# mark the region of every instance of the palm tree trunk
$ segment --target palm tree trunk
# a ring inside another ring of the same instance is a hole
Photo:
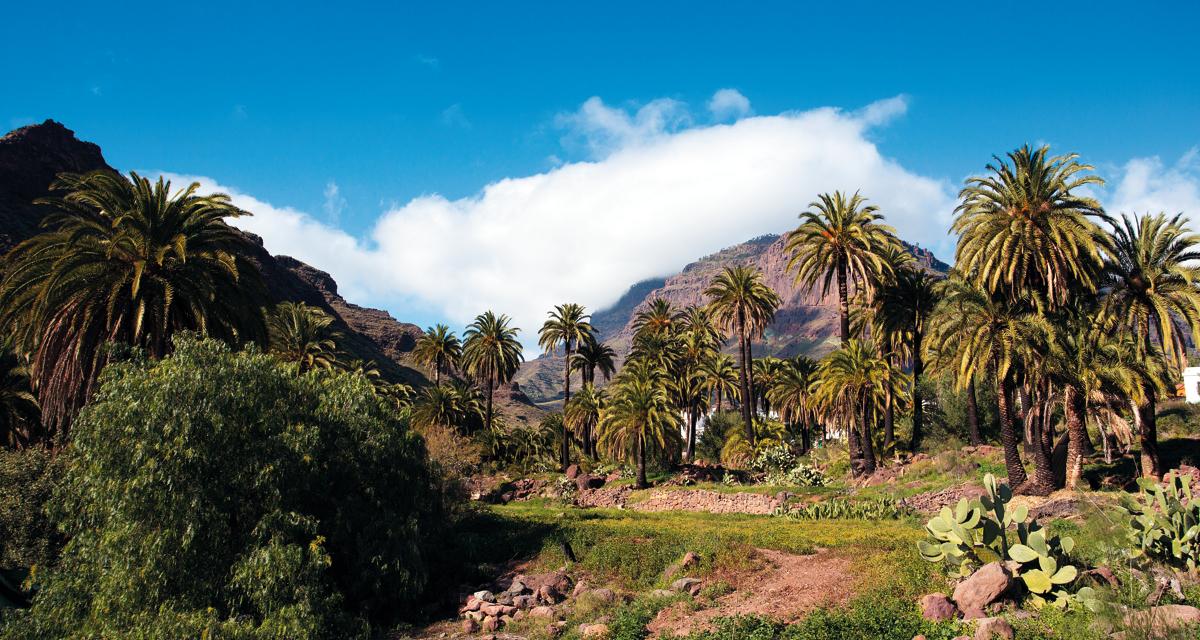
[[[648,483],[646,473],[646,456],[644,436],[639,435],[637,441],[637,454],[638,458],[637,465],[637,482],[638,488],[644,488],[648,487]]]
[[[802,448],[801,455],[805,454],[809,451],[811,446],[809,429],[810,430],[811,425],[807,421],[802,414],[799,421],[801,437],[801,446]]]
[[[877,468],[877,463],[874,450],[872,432],[870,427],[871,417],[870,407],[864,403],[864,407],[862,413],[861,437],[864,462],[864,474],[869,476],[875,472]]]
[[[1018,396],[1020,399],[1020,408],[1016,415],[1021,420],[1024,427],[1023,434],[1023,442],[1027,446],[1034,442],[1032,430],[1033,426],[1032,421],[1027,418],[1032,404],[1028,389],[1023,384],[1018,390]]]
[[[968,431],[969,441],[972,446],[978,446],[983,443],[979,427],[979,420],[976,393],[974,378],[970,378],[966,388],[967,400],[967,411]]]
[[[748,355],[750,351],[746,332],[744,312],[738,311],[738,326],[740,346],[739,356],[741,363],[740,378],[742,398],[741,406],[745,429],[748,441],[753,445],[755,441],[755,433],[752,420],[752,399],[750,385],[750,364]]]
[[[566,421],[564,419],[562,431],[562,441],[560,455],[561,468],[565,471],[570,464],[570,435]],[[571,344],[570,340],[565,340],[565,358],[564,363],[565,367],[564,382],[564,411],[567,404],[570,400],[570,374]]]
[[[837,266],[837,274],[839,301],[840,327],[840,340],[843,345],[847,342],[850,336],[849,321],[849,308],[847,284],[847,268],[844,259],[839,259]]]
[[[914,454],[919,450],[923,436],[923,399],[919,384],[924,368],[924,362],[920,351],[921,337],[918,332],[914,338],[912,349],[912,383],[911,392],[913,404],[911,441],[910,448]]]
[[[1068,435],[1068,445],[1066,465],[1065,483],[1066,489],[1075,490],[1082,473],[1084,450],[1084,442],[1086,438],[1086,430],[1083,419],[1085,409],[1082,394],[1078,393],[1073,387],[1065,387],[1063,404]]]
[[[894,433],[894,422],[895,414],[894,397],[891,389],[889,387],[886,391],[884,418],[884,446],[885,452],[893,450],[895,438]]]
[[[1050,435],[1041,420],[1034,420],[1033,411],[1027,410],[1025,414],[1032,438],[1032,444],[1025,449],[1032,456],[1034,467],[1034,479],[1023,488],[1020,492],[1030,495],[1047,495],[1053,491],[1056,486],[1051,457],[1052,443],[1048,442]],[[1043,413],[1042,417],[1050,412],[1044,401],[1040,409]],[[1044,398],[1049,398],[1049,389],[1045,389]]]
[[[493,408],[494,381],[492,375],[487,375],[486,416],[486,429],[490,432],[492,428]]]
[[[688,420],[690,420],[687,447],[687,460],[690,464],[695,462],[695,452],[698,408],[694,403]]]
[[[1027,476],[1022,464],[1018,448],[1019,438],[1014,420],[1011,404],[1012,385],[1006,376],[997,375],[997,392],[998,410],[1000,422],[1001,439],[1003,447],[1009,485],[1016,487],[1026,482]]]
[[[1144,477],[1160,478],[1162,474],[1162,465],[1157,446],[1156,403],[1156,393],[1150,389],[1145,403],[1135,409],[1134,413],[1138,428],[1141,447],[1141,459],[1142,473]]]

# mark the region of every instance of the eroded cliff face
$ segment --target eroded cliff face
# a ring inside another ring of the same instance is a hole
[[[336,282],[329,274],[288,256],[272,256],[257,236],[246,234],[254,243],[253,260],[260,268],[270,299],[262,302],[297,301],[319,307],[334,316],[336,329],[343,335],[339,344],[351,357],[374,361],[387,379],[419,386],[428,384],[427,377],[411,365],[410,354],[422,330],[415,325],[398,321],[386,311],[358,306],[339,296]],[[97,170],[116,171],[104,161],[100,146],[77,139],[74,132],[57,122],[48,120],[43,123],[20,128],[0,138],[0,253],[39,232],[41,221],[49,212],[46,207],[33,204],[36,199],[46,196],[55,177],[62,172],[80,173]],[[527,422],[539,418],[541,413],[516,385],[509,385],[496,396],[500,408],[519,420]]]
[[[763,272],[765,281],[783,300],[763,338],[753,344],[754,357],[767,356],[789,357],[800,354],[819,356],[837,346],[838,316],[836,289],[823,296],[820,288],[812,289],[797,286],[787,268],[789,257],[784,236],[767,235],[730,247],[685,266],[681,272],[663,279],[636,284],[613,308],[595,313],[594,324],[599,336],[622,356],[626,354],[632,341],[634,316],[657,298],[665,299],[678,309],[694,304],[706,304],[704,291],[716,275],[729,266],[749,266]],[[562,397],[563,362],[561,357],[542,357],[528,364],[518,376],[528,395],[540,404],[551,405]],[[906,243],[906,247],[926,269],[943,272],[949,268],[926,250]]]

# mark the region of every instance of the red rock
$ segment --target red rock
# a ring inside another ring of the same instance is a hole
[[[1130,632],[1143,633],[1149,635],[1165,635],[1176,629],[1190,625],[1200,625],[1200,610],[1195,607],[1184,605],[1164,605],[1152,607],[1148,610],[1131,612],[1125,616],[1125,625],[1130,628]]]
[[[569,479],[575,480],[580,474],[580,469],[579,465],[575,464],[571,464],[566,468],[565,472],[565,476]]]
[[[490,617],[485,618],[481,626],[482,630],[486,632],[493,632],[499,630],[501,624],[498,618],[489,616]]]
[[[954,619],[958,615],[958,610],[954,603],[948,597],[941,593],[934,593],[925,595],[921,598],[920,603],[923,617],[928,620],[937,622]]]
[[[463,632],[469,634],[473,634],[479,631],[480,627],[479,623],[472,619],[468,618],[463,620],[461,626]]]
[[[987,618],[986,611],[987,606],[998,599],[1012,587],[1012,577],[1008,570],[999,563],[993,562],[982,567],[956,587],[953,596],[953,600],[966,619]]]
[[[1003,618],[994,617],[981,619],[978,623],[974,637],[974,640],[993,640],[996,638],[1003,640],[1013,640],[1015,635],[1014,631],[1010,624]]]

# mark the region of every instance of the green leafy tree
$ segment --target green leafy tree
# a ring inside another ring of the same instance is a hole
[[[1106,313],[1118,319],[1124,329],[1133,333],[1138,354],[1149,364],[1160,352],[1178,367],[1184,366],[1184,328],[1190,328],[1192,337],[1200,334],[1200,236],[1190,230],[1187,219],[1179,215],[1169,217],[1160,213],[1155,215],[1123,216],[1120,224],[1115,225],[1111,249],[1105,263],[1101,281]],[[1157,445],[1156,409],[1159,381],[1145,378],[1145,399],[1133,408],[1140,435],[1143,474],[1161,477],[1162,468]]]
[[[571,362],[573,353],[577,346],[594,339],[594,332],[583,306],[573,303],[566,303],[555,307],[539,331],[539,345],[548,353],[556,353],[561,346],[564,353],[564,405],[570,401]],[[570,463],[570,438],[564,423],[560,454],[560,464],[564,470]]]
[[[650,448],[662,451],[677,449],[680,443],[679,418],[672,405],[667,389],[668,380],[660,369],[645,361],[630,361],[618,376],[611,401],[604,413],[600,428],[599,448],[611,457],[635,462],[637,466],[637,487],[647,488],[646,461]]]
[[[66,475],[55,514],[68,541],[56,566],[38,575],[39,589],[28,614],[14,619],[0,634],[7,638],[368,638],[373,627],[384,631],[421,602],[431,578],[443,508],[423,442],[378,399],[368,379],[349,373],[314,371],[297,377],[293,368],[253,349],[235,352],[219,341],[177,337],[173,354],[158,361],[122,362],[107,366],[95,397],[75,421],[73,445],[64,451]]]
[[[1026,145],[987,166],[988,175],[969,178],[961,192],[952,231],[960,235],[956,251],[956,267],[986,292],[1003,295],[1009,302],[1043,300],[1051,311],[1066,304],[1077,290],[1094,291],[1099,275],[1106,235],[1093,219],[1106,219],[1101,206],[1094,199],[1080,195],[1080,189],[1104,183],[1098,176],[1086,174],[1093,167],[1077,162],[1077,154],[1050,157],[1047,145],[1036,149]]]
[[[415,362],[420,365],[428,367],[435,377],[435,385],[440,385],[442,381],[442,375],[459,366],[462,356],[462,344],[456,335],[445,324],[439,324],[433,327],[428,327],[425,332],[417,340],[412,353]]]
[[[726,267],[714,278],[704,293],[710,300],[713,321],[728,333],[735,335],[739,342],[740,394],[744,430],[749,441],[753,444],[755,435],[753,423],[751,365],[753,361],[751,342],[753,338],[761,336],[773,319],[782,299],[763,281],[761,272],[744,266]]]
[[[850,339],[850,287],[852,283],[862,286],[870,286],[870,276],[888,267],[882,256],[887,247],[897,243],[893,229],[881,222],[883,217],[875,206],[866,204],[866,199],[857,192],[848,197],[838,190],[832,194],[822,194],[809,205],[812,210],[800,214],[801,225],[787,235],[786,251],[791,254],[786,269],[795,272],[796,283],[813,288],[820,282],[822,295],[826,295],[836,281],[840,319],[840,337],[843,343]]]
[[[339,334],[332,328],[333,318],[321,309],[299,302],[282,302],[272,310],[268,321],[271,351],[277,354],[284,361],[296,363],[301,373],[317,368],[329,369],[337,365],[338,349],[336,340]]]
[[[250,239],[225,221],[248,214],[234,207],[224,194],[197,196],[198,182],[172,193],[170,183],[160,179],[154,183],[132,172],[129,177],[102,171],[83,175],[61,174],[51,187],[57,195],[38,201],[53,208],[42,224],[46,231],[17,245],[4,259],[4,274],[0,286],[0,330],[15,337],[18,352],[30,355],[30,371],[41,407],[43,422],[51,432],[64,429],[93,392],[100,371],[110,358],[105,343],[121,343],[137,347],[156,359],[168,353],[175,331],[197,331],[238,345],[247,341],[265,345],[267,333],[262,305],[266,292],[256,266],[247,258],[255,251]]]
[[[523,349],[517,338],[520,329],[509,326],[510,320],[507,315],[496,315],[490,310],[478,316],[466,330],[462,358],[467,373],[483,383],[486,394],[485,427],[491,430],[493,415],[493,397],[495,387],[511,381],[523,362]]]

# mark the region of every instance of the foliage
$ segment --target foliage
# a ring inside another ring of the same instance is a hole
[[[776,515],[796,520],[821,520],[842,519],[873,520],[896,519],[902,516],[902,512],[894,498],[884,496],[879,498],[868,500],[852,500],[845,498],[833,498],[809,504],[787,506],[778,510]]]
[[[825,486],[826,479],[822,472],[816,468],[798,461],[790,445],[783,443],[775,443],[773,441],[759,448],[757,453],[749,465],[752,470],[765,474],[763,481],[770,485],[811,486]],[[764,439],[759,442],[769,442]]]
[[[1066,561],[1075,544],[1072,538],[1052,535],[1034,520],[1028,520],[1028,508],[1022,504],[1010,510],[1008,504],[1012,497],[1012,490],[1005,484],[998,484],[994,476],[988,473],[984,480],[986,495],[969,502],[963,497],[955,508],[943,507],[940,514],[927,523],[926,530],[932,540],[917,543],[922,557],[928,561],[946,563],[956,574],[967,577],[981,564],[1011,560],[1018,564],[1014,574],[1024,582],[1034,606],[1040,607],[1048,603],[1062,609],[1074,602],[1090,605],[1094,603],[1094,594],[1089,587],[1083,587],[1073,597],[1068,589],[1078,575],[1077,569]],[[1011,529],[1015,528],[1016,540],[1010,540]]]
[[[491,429],[493,420],[492,405],[495,386],[509,382],[519,368],[524,359],[521,345],[517,337],[520,329],[509,325],[511,319],[505,314],[497,315],[490,310],[478,316],[466,330],[462,353],[462,361],[467,373],[485,385],[486,398],[485,427]]]
[[[600,424],[599,448],[612,458],[636,463],[638,468],[638,486],[647,487],[646,470],[646,459],[651,450],[658,451],[678,450],[679,442],[679,417],[671,408],[662,372],[645,361],[633,361],[628,363],[617,380],[611,401]]]
[[[225,222],[244,215],[224,194],[198,195],[198,182],[174,192],[161,177],[155,184],[133,172],[128,178],[105,170],[83,175],[61,174],[52,186],[56,196],[38,201],[54,209],[42,222],[46,231],[19,244],[4,259],[4,275],[0,285],[0,327],[5,335],[15,335],[18,351],[30,356],[31,372],[47,426],[64,430],[95,388],[96,378],[109,357],[102,347],[112,341],[145,350],[152,357],[162,357],[170,348],[172,333],[191,330],[234,343],[266,343],[266,326],[261,306],[266,290],[251,257],[255,249],[248,237]]]
[[[726,431],[726,437],[720,452],[720,459],[723,464],[739,467],[744,467],[749,465],[761,451],[783,445],[788,437],[786,426],[780,422],[768,419],[754,420],[754,426],[751,430],[752,438],[747,437],[747,432],[743,429],[730,429]]]
[[[13,448],[29,446],[40,425],[40,409],[32,389],[28,366],[7,344],[0,344],[0,445]]]
[[[47,509],[61,480],[62,466],[59,459],[43,448],[33,447],[18,451],[0,450],[0,570],[48,566],[53,563],[63,542],[49,516]]]
[[[76,421],[74,444],[66,452],[66,475],[54,513],[68,539],[58,566],[38,579],[41,589],[29,614],[14,621],[7,638],[104,637],[173,638],[183,637],[300,638],[363,637],[369,622],[387,623],[415,607],[429,581],[431,552],[443,511],[423,444],[374,393],[369,381],[354,374],[315,371],[303,375],[254,349],[237,354],[218,341],[176,337],[175,354],[156,362],[121,363],[107,367],[95,398]]]
[[[1129,536],[1132,543],[1134,556],[1163,563],[1180,569],[1195,570],[1200,563],[1200,503],[1193,499],[1190,476],[1172,472],[1167,474],[1161,484],[1146,478],[1139,478],[1138,482],[1140,490],[1136,500],[1123,495],[1122,507],[1129,516]]]
[[[433,327],[428,327],[424,333],[417,339],[412,352],[412,357],[417,364],[428,367],[434,374],[436,386],[441,384],[442,375],[457,367],[461,363],[462,353],[462,344],[456,335],[445,324],[439,324]]]
[[[296,363],[301,372],[319,368],[333,368],[337,361],[337,333],[332,329],[333,318],[321,309],[299,302],[282,302],[273,309],[269,317],[270,349],[284,361]]]

